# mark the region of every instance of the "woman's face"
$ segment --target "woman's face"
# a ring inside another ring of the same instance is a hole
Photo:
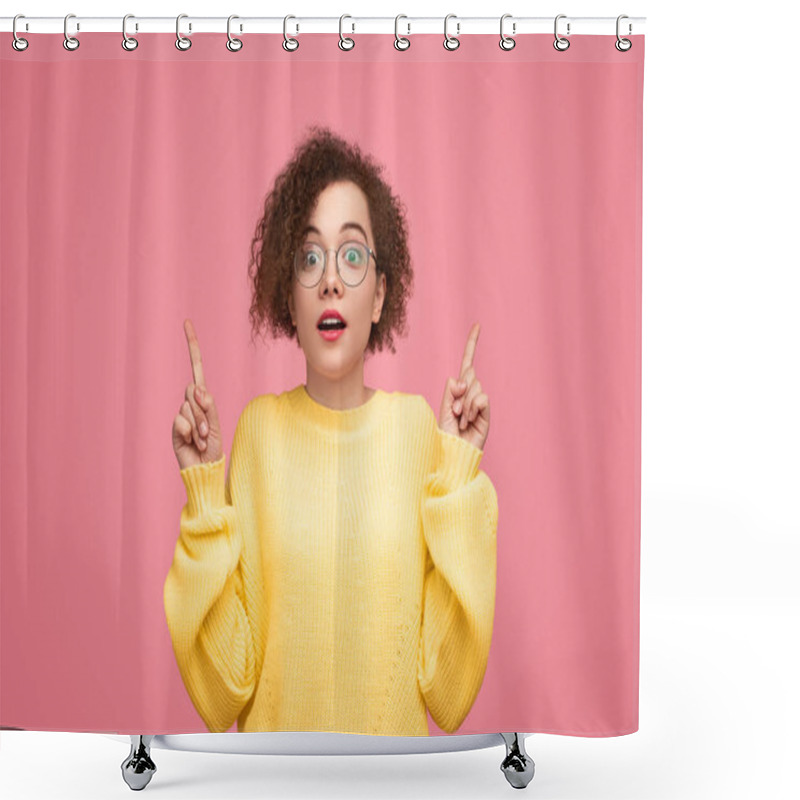
[[[313,289],[301,285],[295,273],[289,303],[290,313],[309,367],[330,380],[340,379],[358,367],[368,343],[372,324],[379,321],[385,295],[386,276],[377,274],[374,257],[370,257],[365,278],[358,286],[349,286],[342,281],[336,266],[336,251],[343,242],[354,240],[365,244],[375,251],[375,242],[371,226],[368,201],[363,191],[352,181],[340,181],[328,185],[320,194],[310,216],[302,241],[315,243],[328,253],[322,279]],[[326,335],[318,327],[322,313],[331,309],[337,311],[346,324],[337,337],[330,332]],[[381,254],[376,252],[375,257],[379,259]]]

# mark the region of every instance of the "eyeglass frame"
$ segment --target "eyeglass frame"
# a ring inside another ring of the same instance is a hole
[[[327,253],[332,250],[336,253],[336,257],[335,261],[337,274],[347,288],[356,288],[362,284],[368,274],[369,268],[369,260],[367,263],[367,267],[361,280],[356,284],[350,284],[346,282],[341,274],[338,261],[338,256],[339,252],[345,245],[353,243],[361,245],[367,249],[368,255],[375,261],[376,269],[379,270],[377,258],[373,250],[364,242],[357,240],[351,239],[340,244],[338,248],[324,248],[316,242],[308,242],[323,251],[323,268],[321,272],[320,277],[315,284],[308,286],[300,281],[299,275],[297,275],[297,268],[296,257],[301,248],[306,242],[301,243],[295,250],[293,257],[293,270],[298,280],[298,283],[304,288],[313,289],[317,287],[324,277],[327,270]]]

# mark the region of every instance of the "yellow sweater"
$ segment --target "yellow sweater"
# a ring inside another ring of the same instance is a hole
[[[458,729],[472,706],[483,681],[492,637],[496,578],[497,493],[487,475],[478,469],[483,451],[456,436],[442,432],[424,396],[378,390],[356,409],[334,410],[313,401],[302,384],[289,392],[260,395],[249,402],[239,418],[232,442],[229,475],[225,481],[225,457],[180,471],[187,493],[173,560],[164,585],[165,612],[178,667],[192,702],[211,732],[226,732],[237,719],[239,731],[321,731],[408,736],[428,734],[426,705],[437,725],[449,733]]]

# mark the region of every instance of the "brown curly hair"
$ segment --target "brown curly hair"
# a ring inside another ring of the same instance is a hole
[[[305,140],[296,147],[291,159],[275,180],[274,186],[265,199],[263,215],[257,224],[251,246],[248,274],[253,282],[252,301],[250,309],[251,340],[263,326],[275,338],[285,335],[299,341],[288,307],[294,276],[293,260],[295,251],[302,242],[301,234],[319,195],[330,183],[351,180],[362,189],[367,197],[377,259],[378,281],[382,272],[386,277],[386,292],[379,322],[372,324],[366,352],[382,351],[385,345],[395,354],[393,333],[405,334],[407,325],[406,304],[413,290],[413,274],[408,246],[408,230],[404,206],[381,177],[382,168],[354,144],[349,144],[328,129],[314,125]]]

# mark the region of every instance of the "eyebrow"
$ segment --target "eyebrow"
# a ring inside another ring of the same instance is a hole
[[[359,230],[368,242],[368,238],[366,232],[362,226],[355,222],[345,222],[340,229],[340,233],[349,228],[354,228]],[[308,225],[302,232],[301,236],[305,237],[306,233],[312,232],[321,235],[321,233],[314,225]]]

